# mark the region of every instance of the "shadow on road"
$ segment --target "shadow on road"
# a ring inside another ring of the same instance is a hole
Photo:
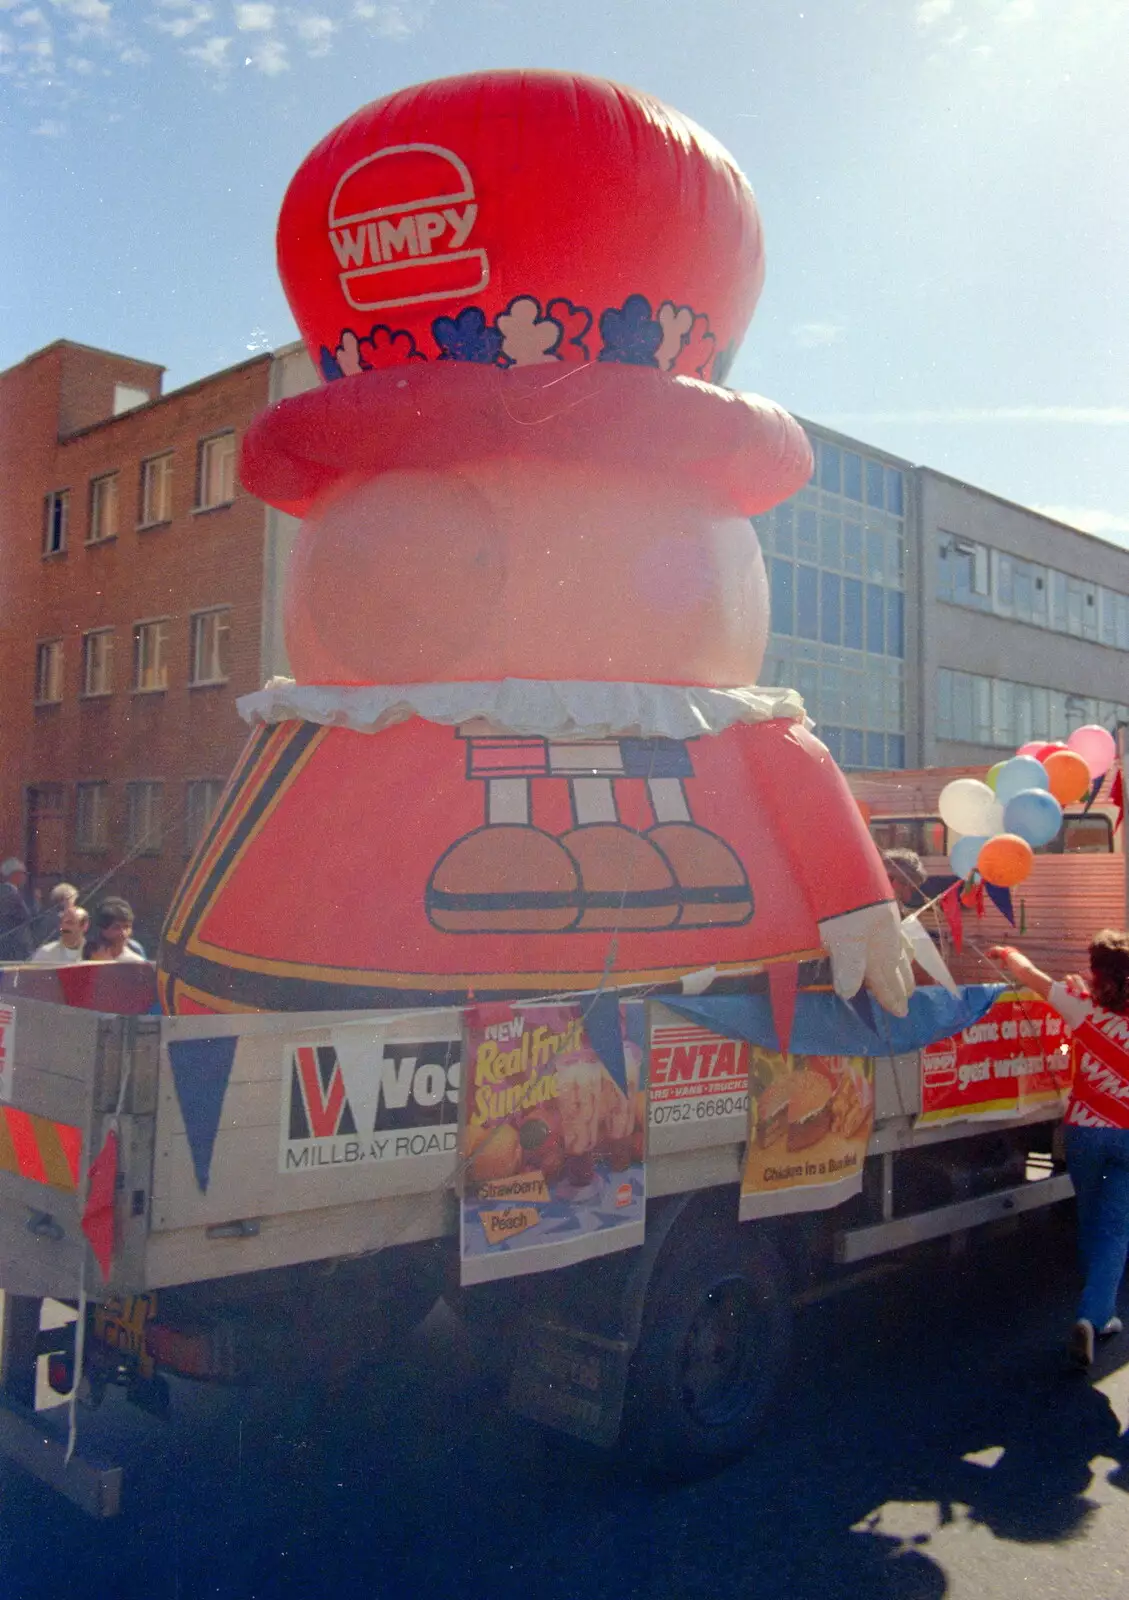
[[[512,1419],[494,1390],[477,1376],[451,1322],[436,1316],[397,1361],[383,1364],[373,1385],[327,1412],[313,1390],[253,1398],[181,1390],[182,1417],[170,1430],[141,1426],[120,1408],[97,1419],[103,1442],[121,1447],[130,1469],[130,1506],[117,1524],[94,1525],[17,1473],[0,1477],[0,1588],[4,1600],[95,1594],[101,1600],[260,1600],[327,1600],[334,1596],[460,1600],[515,1596],[549,1600],[938,1600],[949,1588],[929,1531],[961,1519],[1018,1544],[1070,1540],[1084,1533],[1097,1508],[1087,1496],[1095,1457],[1119,1463],[1107,1481],[1129,1488],[1129,1444],[1105,1395],[1063,1368],[1058,1346],[1072,1296],[1069,1234],[1052,1219],[951,1262],[939,1253],[899,1277],[812,1307],[803,1315],[795,1374],[755,1456],[697,1485],[657,1488],[617,1471],[603,1458]],[[1104,1356],[1111,1368],[1128,1358],[1125,1341]],[[901,1504],[905,1531],[882,1509]]]

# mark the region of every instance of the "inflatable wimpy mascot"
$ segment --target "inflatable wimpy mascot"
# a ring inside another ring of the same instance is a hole
[[[420,1006],[671,980],[694,970],[787,966],[825,951],[842,995],[866,985],[885,1008],[903,1014],[912,981],[886,876],[846,784],[791,691],[755,689],[769,627],[767,579],[750,518],[796,491],[810,476],[811,452],[799,424],[774,405],[721,387],[764,280],[761,229],[753,194],[729,154],[699,128],[655,100],[598,79],[516,70],[463,76],[408,89],[362,109],[326,138],[297,171],[278,228],[279,271],[323,385],[260,416],[243,443],[242,483],[266,502],[304,518],[288,574],[284,628],[294,681],[276,681],[241,705],[256,728],[168,916],[160,957],[163,1003],[172,1011]]]

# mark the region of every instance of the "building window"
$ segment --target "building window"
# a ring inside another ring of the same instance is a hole
[[[134,656],[133,687],[135,691],[159,691],[167,688],[167,650],[168,628],[167,618],[135,624],[133,631],[133,652]]]
[[[116,472],[94,479],[91,484],[90,523],[89,543],[96,543],[115,538],[118,532],[119,474]]]
[[[83,696],[88,697],[104,696],[112,693],[113,641],[113,629],[89,631],[83,638]]]
[[[141,467],[140,526],[144,528],[167,522],[172,518],[172,497],[173,455],[168,453],[143,461]]]
[[[127,784],[127,845],[131,852],[139,854],[157,854],[161,845],[161,806],[163,786],[160,782],[142,781]]]
[[[202,841],[222,793],[223,783],[220,779],[191,780],[186,786],[186,853],[191,855]]]
[[[35,703],[41,705],[59,704],[63,697],[63,642],[58,640],[44,642],[37,644],[36,668]]]
[[[45,497],[45,505],[43,539],[43,554],[47,556],[60,554],[66,551],[69,514],[69,491],[64,490],[51,492]]]
[[[940,668],[936,675],[936,738],[1008,749],[1037,738],[1064,740],[1079,725],[1096,723],[1108,726],[1125,719],[1121,705],[1082,695]]]
[[[201,441],[199,447],[197,493],[197,509],[201,510],[228,504],[234,497],[235,436],[229,432]]]
[[[75,839],[76,849],[80,851],[99,851],[108,848],[110,842],[109,823],[109,785],[103,781],[80,783],[76,786],[76,808]]]
[[[224,683],[228,678],[229,611],[226,607],[193,614],[191,621],[191,643],[190,682],[194,685]]]

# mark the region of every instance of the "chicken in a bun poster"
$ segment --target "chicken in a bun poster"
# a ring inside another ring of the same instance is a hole
[[[788,1055],[754,1046],[750,1053],[749,1136],[741,1189],[740,1212],[741,1220],[833,1207],[859,1192],[874,1118],[874,1061],[868,1058]]]
[[[644,1236],[646,1096],[643,1041],[627,1037],[625,1013],[612,995],[587,1004],[520,1006],[498,1003],[471,1008],[464,1017],[461,1153],[461,1282],[471,1284],[563,1266],[641,1244]]]

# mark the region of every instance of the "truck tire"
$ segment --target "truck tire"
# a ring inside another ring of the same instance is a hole
[[[633,1362],[623,1433],[625,1450],[649,1476],[685,1479],[707,1474],[746,1453],[755,1441],[788,1362],[791,1346],[791,1308],[784,1267],[772,1242],[750,1229],[733,1229],[685,1237],[660,1264],[648,1290],[640,1336]]]

